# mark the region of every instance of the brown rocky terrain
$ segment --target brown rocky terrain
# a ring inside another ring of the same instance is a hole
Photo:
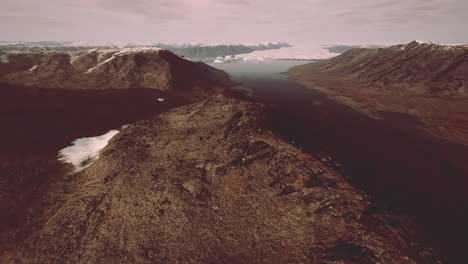
[[[299,150],[277,137],[271,129],[271,117],[267,108],[258,104],[237,99],[230,96],[216,95],[202,102],[177,108],[164,114],[132,124],[111,140],[97,161],[90,167],[78,173],[57,175],[49,189],[41,198],[46,204],[39,214],[25,219],[33,227],[24,239],[11,242],[1,255],[1,263],[295,263],[440,263],[430,250],[417,243],[416,230],[407,219],[378,210],[367,197],[348,184],[341,175],[316,158]]]
[[[376,204],[346,181],[343,176],[319,158],[303,152],[285,141],[274,125],[279,117],[241,92],[232,88],[226,75],[205,65],[185,61],[168,52],[155,50],[138,52],[122,50],[105,52],[92,63],[78,61],[94,58],[89,52],[76,54],[76,65],[69,54],[53,52],[30,54],[9,55],[7,63],[2,64],[2,77],[24,85],[0,84],[0,119],[2,135],[0,142],[0,263],[330,263],[441,263],[425,238],[409,218],[391,213]],[[127,124],[131,124],[114,137],[91,166],[74,174],[72,166],[57,161],[57,152],[78,137],[99,135]],[[49,82],[23,70],[40,61]],[[146,82],[144,76],[160,71],[153,81]],[[93,78],[86,76],[88,70],[101,72]],[[125,76],[122,85],[112,79]]]
[[[209,67],[205,64],[187,61],[166,50],[150,48],[100,49],[64,52],[37,48],[36,50],[18,51],[5,51],[0,54],[4,59],[0,66],[0,83],[47,88],[74,89],[140,88],[153,88],[166,91],[176,88],[182,90],[208,89],[214,85],[226,85],[228,77],[224,72]]]
[[[327,61],[319,62],[292,68],[289,73],[292,77],[309,88],[319,90],[328,94],[335,99],[376,118],[382,118],[381,112],[402,113],[418,118],[424,123],[425,128],[434,134],[464,144],[468,144],[468,96],[467,92],[468,78],[468,45],[439,45],[414,41],[408,44],[381,48],[376,47],[368,48],[355,48]]]

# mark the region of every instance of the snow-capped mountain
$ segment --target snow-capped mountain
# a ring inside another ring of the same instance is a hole
[[[145,47],[148,48],[160,48],[171,51],[177,55],[185,57],[191,60],[198,61],[212,62],[219,56],[223,57],[233,55],[250,53],[255,51],[270,50],[291,47],[288,43],[282,42],[262,42],[242,43],[228,44],[230,43],[218,44],[190,43],[174,43],[170,44],[149,42],[72,42],[43,41],[31,42],[20,41],[16,42],[0,41],[0,50],[15,51],[47,50],[68,51],[76,51],[94,49],[125,48]]]

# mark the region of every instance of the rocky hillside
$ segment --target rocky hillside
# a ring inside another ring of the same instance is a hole
[[[292,77],[309,88],[321,91],[329,95],[336,100],[346,104],[370,116],[383,119],[383,112],[404,114],[421,121],[423,128],[438,136],[454,141],[468,145],[468,49],[468,45],[441,45],[416,41],[407,44],[384,47],[363,47],[351,49],[343,54],[326,61],[293,67],[289,72]]]
[[[464,45],[441,45],[417,41],[411,43],[382,48],[354,48],[340,56],[331,59],[324,68],[330,71],[339,72],[365,79],[379,85],[402,84],[423,89],[427,89],[429,93],[444,96],[468,95],[468,44]]]
[[[152,88],[165,91],[174,89],[185,90],[210,89],[217,85],[225,85],[229,83],[229,78],[225,73],[201,63],[190,62],[179,57],[168,51],[154,48],[93,49],[95,50],[73,51],[66,52],[60,51],[53,51],[42,48],[33,48],[26,51],[4,51],[0,53],[0,83],[49,88],[82,89],[136,88]]]
[[[26,217],[31,231],[21,239],[9,240],[8,249],[0,253],[0,262],[7,263],[299,263],[440,263],[430,250],[419,244],[415,229],[407,219],[377,209],[367,197],[348,184],[340,174],[318,159],[301,151],[275,136],[271,126],[272,117],[264,106],[229,96],[216,95],[202,102],[177,108],[164,114],[130,125],[113,138],[92,166],[80,172],[55,178],[51,187],[39,200],[45,203],[40,214]]]

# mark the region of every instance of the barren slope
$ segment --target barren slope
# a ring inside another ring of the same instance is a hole
[[[425,124],[425,128],[436,135],[444,137],[460,143],[468,144],[468,97],[467,93],[468,77],[468,45],[439,45],[414,41],[408,44],[392,46],[385,48],[356,48],[327,61],[294,67],[289,72],[292,77],[309,88],[323,91],[339,101],[347,104],[376,118],[381,118],[380,112],[394,112],[407,114],[420,119]]]

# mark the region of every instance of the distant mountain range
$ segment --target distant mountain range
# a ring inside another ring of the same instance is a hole
[[[215,46],[207,45],[199,45],[185,46],[179,47],[171,45],[160,44],[154,45],[157,47],[163,48],[171,51],[180,56],[184,56],[193,59],[198,59],[203,60],[215,58],[221,56],[235,55],[249,53],[256,51],[267,50],[274,50],[279,49],[285,47],[291,47],[289,44],[280,42],[278,43],[263,43],[241,44],[231,44],[213,45]]]
[[[350,45],[324,45],[308,47],[294,47],[285,42],[263,42],[220,44],[188,43],[156,43],[142,42],[138,43],[126,42],[106,42],[102,43],[94,42],[68,42],[46,41],[27,42],[21,41],[18,42],[0,41],[0,52],[10,52],[14,51],[29,52],[60,51],[66,52],[90,50],[93,49],[99,50],[125,48],[161,48],[172,52],[177,55],[193,61],[202,61],[208,63],[226,63],[252,61],[277,60],[308,60],[327,59],[339,55],[356,46]]]
[[[468,63],[466,60],[468,53],[468,44],[452,45],[442,45],[419,41],[410,42],[412,43],[396,45],[388,47],[362,47],[351,50],[339,57],[332,59],[325,68],[330,71],[338,71],[369,80],[374,83],[389,84],[393,84],[400,83],[417,87],[421,87],[432,93],[444,96],[463,94],[467,94],[466,85],[468,82]]]
[[[288,43],[282,42],[263,42],[255,43],[233,44],[205,44],[201,43],[191,44],[190,43],[180,44],[148,43],[100,43],[72,42],[40,41],[38,42],[14,42],[0,41],[0,50],[8,51],[9,50],[28,50],[33,51],[39,49],[47,50],[70,51],[76,51],[92,49],[128,48],[135,47],[162,48],[171,51],[177,55],[186,57],[192,60],[198,60],[212,62],[216,57],[249,53],[256,51],[278,49],[285,47],[292,47]]]

